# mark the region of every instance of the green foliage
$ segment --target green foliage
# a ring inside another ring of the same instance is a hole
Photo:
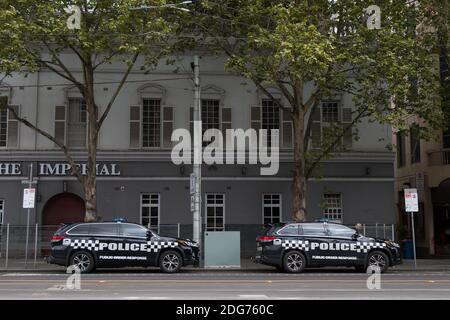
[[[57,60],[62,52],[74,51],[82,63],[91,61],[93,66],[97,66],[114,61],[120,61],[127,65],[132,64],[132,55],[138,52],[146,57],[146,65],[150,66],[157,62],[160,55],[165,53],[164,45],[171,31],[171,25],[164,16],[162,9],[148,10],[132,10],[132,8],[144,5],[159,6],[165,4],[165,0],[150,0],[146,1],[138,0],[43,0],[39,1],[29,0],[2,0],[0,4],[0,63],[0,72],[7,73],[15,71],[33,72],[46,64],[59,66]],[[73,4],[79,6],[82,12],[81,29],[77,30],[69,30],[66,23],[70,15],[63,10]]]

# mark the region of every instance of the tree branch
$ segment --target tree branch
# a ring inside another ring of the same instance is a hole
[[[102,115],[97,124],[98,131],[101,127],[111,108],[120,91],[129,75],[140,53],[136,52],[133,57],[132,61],[129,65],[117,88],[109,102],[105,110]]]

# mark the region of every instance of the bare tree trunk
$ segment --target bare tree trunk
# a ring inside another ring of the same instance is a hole
[[[94,72],[91,63],[87,62],[84,67],[84,73],[86,89],[84,95],[86,102],[86,106],[88,113],[88,148],[87,171],[87,176],[84,182],[85,204],[86,205],[85,212],[85,221],[97,221],[97,208],[96,185],[96,161],[97,155],[98,133],[98,125],[97,121],[98,117],[98,108],[95,104],[93,78]]]
[[[293,221],[304,221],[306,217],[306,178],[304,144],[304,135],[305,127],[304,123],[305,117],[305,112],[303,108],[295,106],[293,112],[294,142],[294,173],[292,189],[293,203]]]

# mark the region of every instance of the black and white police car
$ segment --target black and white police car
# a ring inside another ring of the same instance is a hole
[[[98,267],[109,268],[132,266],[159,266],[163,272],[172,273],[179,271],[182,266],[198,264],[199,250],[197,243],[189,240],[175,238],[161,237],[143,226],[138,224],[125,222],[91,222],[89,223],[78,223],[63,225],[54,235],[51,240],[51,255],[45,260],[49,263],[67,266],[76,265],[82,273],[88,273]]]
[[[401,263],[400,247],[397,243],[388,240],[365,237],[354,230],[341,224],[329,223],[305,222],[301,223],[280,223],[266,226],[263,232],[257,239],[257,253],[255,257],[255,262],[276,267],[278,270],[290,273],[300,273],[307,267],[340,266],[352,266],[363,273],[369,266],[379,267],[380,271],[385,272],[391,266]]]

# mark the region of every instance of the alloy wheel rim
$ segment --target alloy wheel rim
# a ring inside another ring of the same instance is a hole
[[[178,268],[179,264],[179,259],[177,255],[173,254],[169,254],[163,257],[163,265],[166,270],[172,271]]]
[[[377,254],[370,256],[369,264],[372,266],[381,267],[379,268],[384,268],[386,264],[386,260],[385,259],[382,255],[378,254]]]
[[[287,261],[287,266],[290,270],[295,271],[296,271],[300,270],[303,264],[303,260],[301,258],[299,254],[291,254],[293,255],[289,255]]]
[[[80,255],[76,255],[73,260],[75,266],[76,265],[80,270],[80,271],[84,271],[88,268],[90,264],[90,260],[88,256],[85,254],[78,254]]]

